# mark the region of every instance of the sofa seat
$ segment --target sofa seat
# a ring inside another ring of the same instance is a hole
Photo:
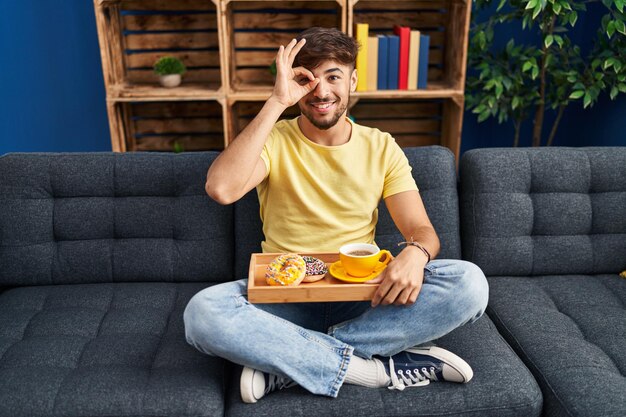
[[[104,283],[89,284],[19,287],[0,293],[0,416],[214,416],[223,414],[223,395],[226,361],[199,353],[185,342],[182,314],[188,300],[209,283]]]
[[[527,417],[540,415],[542,407],[541,391],[529,371],[502,338],[489,318],[484,316],[476,322],[459,328],[437,341],[437,345],[451,350],[467,360],[474,370],[474,377],[467,385],[444,382],[434,382],[424,387],[408,388],[401,392],[385,388],[373,389],[345,384],[341,389],[338,397],[334,399],[321,396],[313,396],[302,388],[297,386],[272,393],[253,405],[242,403],[239,397],[239,378],[232,378],[226,404],[226,416],[309,416],[313,417],[326,416],[442,416],[457,415],[481,417],[492,416],[496,417],[519,416]]]
[[[490,277],[490,301],[488,313],[504,336],[530,368],[542,388],[544,395],[545,414],[551,416],[624,416],[626,412],[626,351],[623,344],[626,339],[626,280],[616,275],[554,275],[530,277]]]

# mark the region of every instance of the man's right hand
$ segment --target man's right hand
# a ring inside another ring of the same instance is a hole
[[[285,47],[281,45],[276,57],[276,66],[277,72],[275,85],[271,99],[275,100],[286,107],[294,105],[304,96],[315,89],[320,80],[314,77],[313,73],[304,67],[291,68],[297,54],[305,44],[306,39],[302,39],[298,42],[294,39]]]

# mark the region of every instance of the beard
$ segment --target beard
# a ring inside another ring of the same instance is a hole
[[[322,100],[318,100],[310,102],[304,105],[299,104],[300,109],[302,114],[309,120],[312,125],[321,130],[326,130],[336,125],[347,109],[347,103],[342,103],[340,99],[336,98],[335,100],[328,99]],[[328,119],[320,120],[316,119],[314,112],[310,111],[307,106],[311,103],[324,103],[331,102],[335,101],[337,106],[335,112]]]

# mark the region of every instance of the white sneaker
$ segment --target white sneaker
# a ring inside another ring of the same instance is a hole
[[[273,391],[297,385],[294,381],[288,378],[262,372],[252,368],[244,367],[240,379],[240,389],[242,401],[245,403],[255,403],[267,394]]]

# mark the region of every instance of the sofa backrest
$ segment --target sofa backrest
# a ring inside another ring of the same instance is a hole
[[[418,186],[427,211],[441,241],[441,249],[439,258],[461,258],[456,167],[454,156],[449,149],[439,146],[403,148],[413,169],[412,174]],[[250,254],[261,250],[260,242],[264,239],[259,214],[259,205],[256,191],[253,190],[235,204],[236,259],[235,272],[237,278],[247,277]],[[396,244],[404,239],[394,224],[382,200],[379,206],[379,219],[376,231],[376,242],[379,247],[388,249],[396,255],[401,249]]]
[[[224,281],[232,279],[234,259],[233,207],[216,204],[205,193],[204,184],[208,167],[217,153],[202,153],[172,154],[164,153],[8,154],[0,157],[0,286],[101,282],[162,281]]]
[[[626,147],[593,147],[589,148],[529,148],[479,149],[468,151],[463,155],[460,166],[461,188],[461,212],[463,257],[479,265],[487,275],[525,275],[582,274],[615,273],[626,269]]]

